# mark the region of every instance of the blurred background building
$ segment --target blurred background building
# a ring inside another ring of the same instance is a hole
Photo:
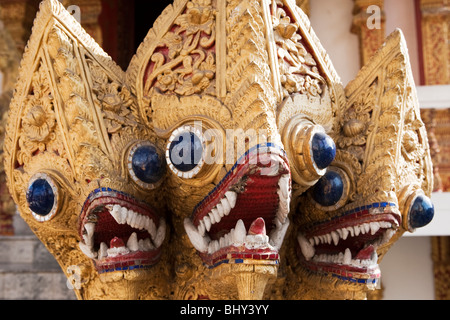
[[[435,184],[432,199],[436,209],[435,218],[429,225],[413,234],[407,233],[393,246],[381,263],[382,278],[381,289],[375,292],[371,298],[389,300],[401,299],[442,300],[450,299],[450,0],[297,0],[297,4],[310,16],[312,26],[331,59],[345,86],[370,59],[372,55],[383,43],[386,37],[398,27],[402,30],[406,38],[422,111],[422,118],[426,125],[433,159]],[[0,154],[0,299],[75,299],[75,295],[66,284],[66,279],[56,262],[17,214],[6,188],[4,174],[1,168],[3,160]],[[66,8],[75,9],[74,13],[86,30],[124,70],[155,20],[171,0],[60,0]],[[3,144],[4,126],[21,56],[31,33],[32,24],[40,3],[38,0],[0,0],[0,148]]]

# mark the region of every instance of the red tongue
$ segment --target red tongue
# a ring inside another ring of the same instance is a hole
[[[125,245],[122,239],[117,237],[114,237],[110,242],[110,248],[117,248],[125,246]]]
[[[366,248],[359,251],[355,258],[355,259],[366,260],[371,259],[372,255],[375,250],[375,248],[371,245]]]
[[[257,235],[259,234],[266,235],[266,232],[265,223],[264,219],[260,217],[253,221],[248,231],[248,234],[251,235]]]

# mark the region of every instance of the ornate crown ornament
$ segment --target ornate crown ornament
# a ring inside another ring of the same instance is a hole
[[[58,1],[43,0],[20,69],[20,75],[11,105],[5,141],[5,166],[9,189],[24,219],[57,260],[70,280],[73,270],[80,270],[76,291],[79,299],[250,299],[363,298],[380,276],[378,261],[401,234],[427,224],[434,214],[430,200],[432,172],[426,132],[420,116],[406,48],[401,32],[395,32],[374,58],[345,89],[303,12],[290,0],[176,0],[161,13],[124,73],[67,12]]]

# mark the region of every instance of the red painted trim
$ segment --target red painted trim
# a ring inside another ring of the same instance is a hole
[[[420,85],[425,85],[425,69],[423,51],[423,46],[422,25],[422,14],[420,4],[420,0],[414,0],[415,2],[415,10],[416,16],[415,14],[416,22],[415,20],[416,25],[416,29],[418,46],[419,69],[419,73],[420,77],[419,82]]]

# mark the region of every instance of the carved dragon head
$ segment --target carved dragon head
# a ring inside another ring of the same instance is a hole
[[[103,51],[58,1],[43,1],[35,21],[33,30],[21,64],[19,79],[11,105],[5,142],[5,165],[9,188],[23,218],[55,257],[68,277],[77,276],[80,283],[74,284],[78,298],[138,298],[144,294],[152,296],[152,287],[165,282],[160,280],[165,274],[164,268],[156,267],[164,254],[164,241],[166,237],[165,205],[160,188],[165,175],[165,163],[163,149],[153,131],[141,124],[135,96],[125,82],[125,74]],[[155,298],[164,296],[162,284]]]
[[[410,232],[429,223],[434,216],[434,208],[429,197],[432,190],[432,166],[425,126],[420,118],[420,110],[405,41],[401,32],[397,30],[388,38],[385,44],[372,58],[371,62],[361,70],[355,80],[348,84],[343,93],[340,81],[326,74],[334,74],[332,67],[318,44],[305,16],[288,7],[281,8],[288,17],[294,17],[293,25],[297,28],[305,49],[315,61],[327,81],[326,85],[335,92],[331,99],[338,107],[329,109],[324,101],[314,102],[308,93],[288,98],[288,107],[300,113],[314,112],[321,114],[316,108],[327,108],[334,118],[329,134],[336,143],[336,156],[320,178],[313,181],[309,188],[302,188],[304,175],[296,179],[291,159],[291,167],[294,181],[292,211],[293,226],[286,245],[287,275],[283,288],[286,299],[364,299],[368,291],[377,287],[380,276],[379,263],[392,244],[406,231]],[[314,124],[324,126],[324,121],[312,115]],[[285,130],[282,137],[285,146],[291,141]],[[302,153],[300,146],[292,146],[298,148],[298,154]],[[294,132],[286,123],[285,128]]]
[[[128,75],[134,83],[143,117],[149,127],[153,127],[158,137],[165,142],[168,171],[166,185],[170,199],[168,204],[173,216],[173,222],[179,241],[177,257],[178,283],[176,296],[180,298],[215,297],[248,297],[247,285],[237,285],[249,275],[262,278],[261,283],[276,275],[279,259],[279,253],[289,221],[290,190],[291,186],[289,165],[276,124],[277,93],[273,86],[272,57],[266,47],[268,34],[264,28],[269,8],[256,1],[239,1],[181,0],[168,7],[157,20],[138,51],[128,70]],[[266,285],[262,285],[251,297],[261,297]]]

